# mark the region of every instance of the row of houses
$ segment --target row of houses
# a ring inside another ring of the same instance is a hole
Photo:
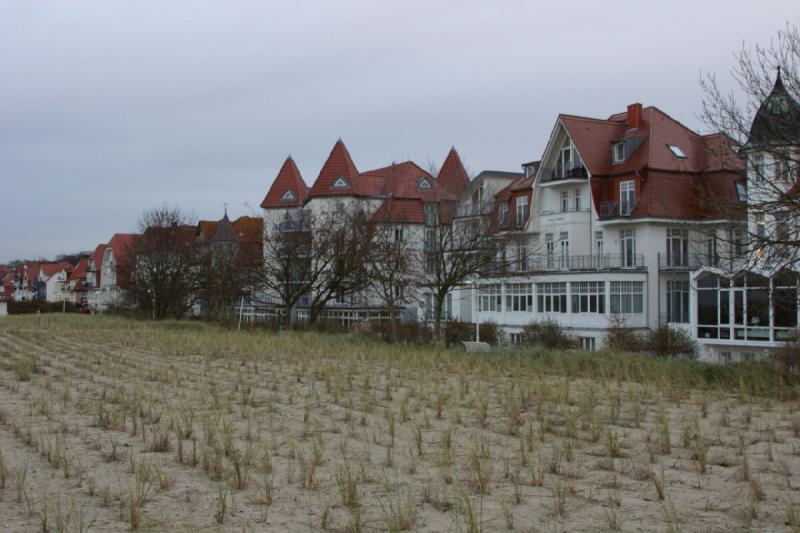
[[[92,313],[102,313],[111,307],[125,306],[130,303],[126,298],[126,292],[131,281],[131,274],[135,264],[135,254],[140,234],[126,233],[115,233],[107,243],[98,244],[92,253],[79,258],[78,263],[60,262],[22,262],[12,268],[0,265],[0,278],[3,282],[0,300],[13,302],[42,301],[53,303],[69,303]],[[200,244],[209,244],[231,241],[260,245],[263,231],[261,218],[243,216],[231,222],[226,213],[221,220],[200,220],[198,224],[181,228],[188,238]]]
[[[759,357],[793,337],[799,324],[798,273],[775,264],[757,264],[750,236],[761,234],[775,213],[756,212],[751,205],[756,182],[765,178],[772,139],[767,122],[787,113],[800,115],[800,105],[788,94],[778,74],[774,88],[756,116],[748,143],[735,149],[726,135],[697,133],[657,107],[634,103],[603,118],[558,114],[540,159],[522,164],[520,172],[486,170],[471,179],[455,147],[450,149],[437,171],[407,160],[371,170],[359,170],[343,141],[338,140],[310,186],[291,157],[286,158],[261,203],[262,216],[202,222],[186,229],[199,242],[234,240],[263,243],[272,227],[294,232],[301,217],[341,205],[358,206],[374,223],[393,226],[396,239],[413,241],[420,254],[419,274],[412,284],[396,287],[404,319],[425,321],[433,318],[433,293],[425,286],[431,275],[424,256],[434,223],[471,225],[476,220],[486,221],[499,244],[497,266],[461,282],[446,295],[443,318],[475,322],[493,321],[507,332],[511,342],[518,342],[523,328],[532,322],[555,321],[587,350],[600,349],[610,325],[643,332],[664,326],[679,329],[697,340],[701,358],[721,362]],[[22,264],[3,278],[8,299],[67,299],[98,312],[121,302],[134,260],[128,256],[138,235],[117,234],[76,265]],[[346,324],[383,316],[384,304],[368,290],[332,300],[325,310],[325,317]],[[247,306],[247,317],[281,313],[268,294]],[[795,190],[797,169],[788,169],[795,177],[786,181],[786,189]],[[308,313],[303,299],[296,308],[299,318]]]
[[[471,322],[495,321],[517,343],[524,327],[532,322],[555,321],[589,350],[599,349],[611,324],[643,332],[664,326],[679,329],[697,340],[701,358],[719,362],[757,358],[794,337],[798,324],[798,275],[779,264],[758,264],[749,236],[763,234],[764,220],[778,215],[752,210],[747,195],[771,170],[769,144],[776,142],[765,123],[800,109],[777,77],[774,88],[756,117],[748,143],[735,149],[730,138],[721,134],[700,135],[658,108],[635,103],[604,118],[558,114],[541,159],[522,164],[521,172],[484,171],[470,180],[455,149],[451,149],[437,174],[409,161],[360,172],[342,141],[337,142],[312,185],[308,186],[291,158],[287,159],[262,202],[265,224],[297,216],[300,211],[318,212],[333,200],[360,204],[377,221],[398,226],[398,235],[415,235],[423,251],[430,222],[425,206],[436,205],[441,214],[452,203],[453,223],[467,223],[476,218],[490,218],[492,230],[502,244],[497,264],[503,266],[464,282],[446,297],[445,316]],[[367,294],[331,305],[327,316],[344,322],[364,319],[375,313],[381,303]],[[418,301],[405,303],[412,317],[432,319],[432,295],[423,289]],[[796,168],[788,181],[786,189],[796,188]]]

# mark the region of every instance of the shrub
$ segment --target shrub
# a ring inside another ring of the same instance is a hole
[[[631,329],[625,326],[624,319],[614,316],[611,320],[605,336],[605,346],[606,350],[626,352],[635,352],[643,350],[643,344],[641,336]]]
[[[541,322],[532,322],[522,328],[521,335],[522,344],[537,345],[550,349],[570,349],[576,347],[576,342],[574,338],[565,332],[557,322],[553,321],[545,321]]]
[[[74,313],[80,311],[80,306],[68,302],[64,305],[63,303],[59,302],[33,301],[24,301],[16,302],[12,301],[8,303],[8,310],[9,314],[34,314],[37,312],[43,313],[52,312],[56,312],[60,313],[63,310],[69,313]]]
[[[462,322],[459,318],[448,322],[445,326],[445,343],[447,347],[452,347],[466,341],[475,341],[475,324],[470,322]],[[496,323],[492,321],[480,322],[479,330],[480,341],[493,345],[497,345],[500,339],[502,332]]]
[[[646,340],[646,348],[651,354],[664,357],[667,356],[677,356],[694,357],[697,346],[696,342],[683,330],[672,329],[667,326],[662,326],[657,329],[648,333]]]
[[[773,355],[783,379],[787,382],[791,381],[792,376],[800,370],[800,338],[797,337],[785,343],[776,350]]]
[[[432,340],[432,330],[424,324],[415,321],[405,322],[397,321],[396,326],[397,342],[403,344],[414,345],[429,344]],[[391,323],[389,320],[377,320],[370,322],[368,329],[365,333],[369,336],[379,338],[388,342],[392,342]]]

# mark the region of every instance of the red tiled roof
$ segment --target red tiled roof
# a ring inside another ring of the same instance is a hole
[[[437,192],[437,181],[432,175],[411,161],[408,161],[364,172],[361,175],[383,179],[384,183],[381,194],[387,196],[391,195],[396,198],[419,198],[427,200],[435,200]],[[423,178],[430,185],[430,189],[420,187]]]
[[[42,263],[40,267],[41,272],[47,279],[53,275],[58,272],[66,270],[68,272],[71,270],[72,266],[66,261],[55,263]]]
[[[642,121],[637,129],[627,129],[627,113],[614,114],[606,120],[559,114],[559,120],[564,126],[592,176],[592,195],[599,212],[601,203],[618,202],[619,181],[623,178],[635,180],[638,203],[630,216],[641,216],[697,219],[717,215],[707,201],[701,206],[697,187],[712,187],[725,198],[737,203],[735,184],[742,179],[743,163],[732,148],[729,138],[718,134],[701,136],[655,107],[647,107],[642,110]],[[635,148],[621,164],[613,164],[611,151],[613,142],[631,139]],[[668,145],[677,146],[687,157],[676,157]]]
[[[372,217],[372,222],[421,224],[425,223],[424,206],[422,199],[414,199],[388,198],[376,211]]]
[[[301,206],[310,193],[294,161],[290,156],[285,161],[261,204],[261,208],[286,207],[294,207]]]
[[[437,178],[440,185],[455,195],[459,195],[470,181],[470,179],[463,165],[459,155],[455,148],[452,146],[438,174]]]
[[[121,287],[126,287],[130,282],[131,273],[135,256],[135,247],[141,235],[135,234],[118,234],[114,235],[107,245],[112,251],[116,264],[116,277],[117,285]]]
[[[93,254],[92,259],[94,266],[94,273],[95,279],[94,284],[95,288],[100,286],[100,279],[102,266],[102,262],[104,254],[107,244],[99,244],[96,248]]]
[[[72,270],[69,275],[68,280],[76,280],[85,279],[87,274],[87,270],[89,259],[88,257],[82,257]]]
[[[379,196],[384,185],[385,177],[362,175],[357,169],[345,145],[340,138],[334,146],[328,158],[322,168],[310,191],[310,196],[352,196],[375,197]]]

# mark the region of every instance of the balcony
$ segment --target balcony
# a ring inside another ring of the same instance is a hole
[[[544,255],[529,256],[524,262],[511,261],[508,265],[497,265],[493,273],[516,274],[525,273],[562,272],[615,271],[641,271],[646,270],[643,254],[624,255],[618,254],[595,254],[591,255],[550,256]]]
[[[732,261],[724,260],[718,256],[712,256],[700,253],[694,254],[677,254],[669,256],[659,252],[658,257],[659,271],[692,271],[707,266],[731,269],[730,265]]]
[[[605,201],[600,203],[599,216],[601,218],[630,217],[632,212],[634,211],[638,204],[638,200],[633,204],[626,202],[617,202]]]
[[[547,183],[578,179],[588,179],[588,171],[581,161],[576,161],[562,168],[556,167],[548,167],[542,168],[539,172],[542,184]]]

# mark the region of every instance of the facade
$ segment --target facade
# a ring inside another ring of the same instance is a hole
[[[125,305],[125,290],[130,282],[134,251],[139,234],[120,234],[114,235],[104,249],[100,266],[99,289],[96,305],[101,313],[108,307]]]
[[[718,136],[700,136],[656,108],[633,104],[624,112],[604,119],[559,115],[532,181],[529,201],[519,194],[530,175],[497,196],[496,218],[506,237],[506,248],[499,263],[505,266],[502,272],[480,278],[476,286],[477,317],[480,321],[493,320],[510,333],[513,342],[527,323],[553,320],[580,340],[584,349],[599,349],[610,324],[643,331],[664,325],[689,328],[689,272],[698,265],[717,264],[725,257],[723,246],[730,232],[741,231],[742,220],[728,220],[698,200],[698,188],[709,187],[734,200],[741,163],[728,142]]]
[[[409,247],[421,252],[423,248],[426,223],[426,206],[454,204],[471,182],[456,150],[452,148],[435,176],[415,163],[408,161],[362,172],[358,170],[343,142],[338,140],[311,187],[307,186],[292,158],[287,158],[261,204],[266,232],[276,227],[283,231],[302,231],[302,219],[307,214],[316,215],[341,206],[359,206],[374,224],[392,228],[395,238],[409,242]],[[324,317],[347,325],[365,319],[386,318],[386,304],[369,290],[333,300],[324,313]],[[413,287],[397,286],[400,311],[406,319],[424,319],[430,315],[431,300],[424,290],[412,295],[403,292]],[[461,312],[461,296],[449,299],[446,316],[458,316]],[[308,317],[308,297],[301,300],[296,311],[297,318],[302,320]],[[272,302],[277,305],[274,296]]]
[[[797,338],[797,328],[800,321],[798,299],[799,292],[797,242],[800,225],[794,198],[798,191],[798,156],[800,152],[800,105],[783,86],[779,71],[773,88],[756,113],[746,142],[740,151],[746,162],[746,182],[742,191],[747,203],[747,227],[737,247],[742,249],[731,262],[698,269],[691,273],[691,331],[697,337],[701,359],[714,362],[746,361],[764,357],[771,350]],[[784,246],[782,242],[796,244]]]

